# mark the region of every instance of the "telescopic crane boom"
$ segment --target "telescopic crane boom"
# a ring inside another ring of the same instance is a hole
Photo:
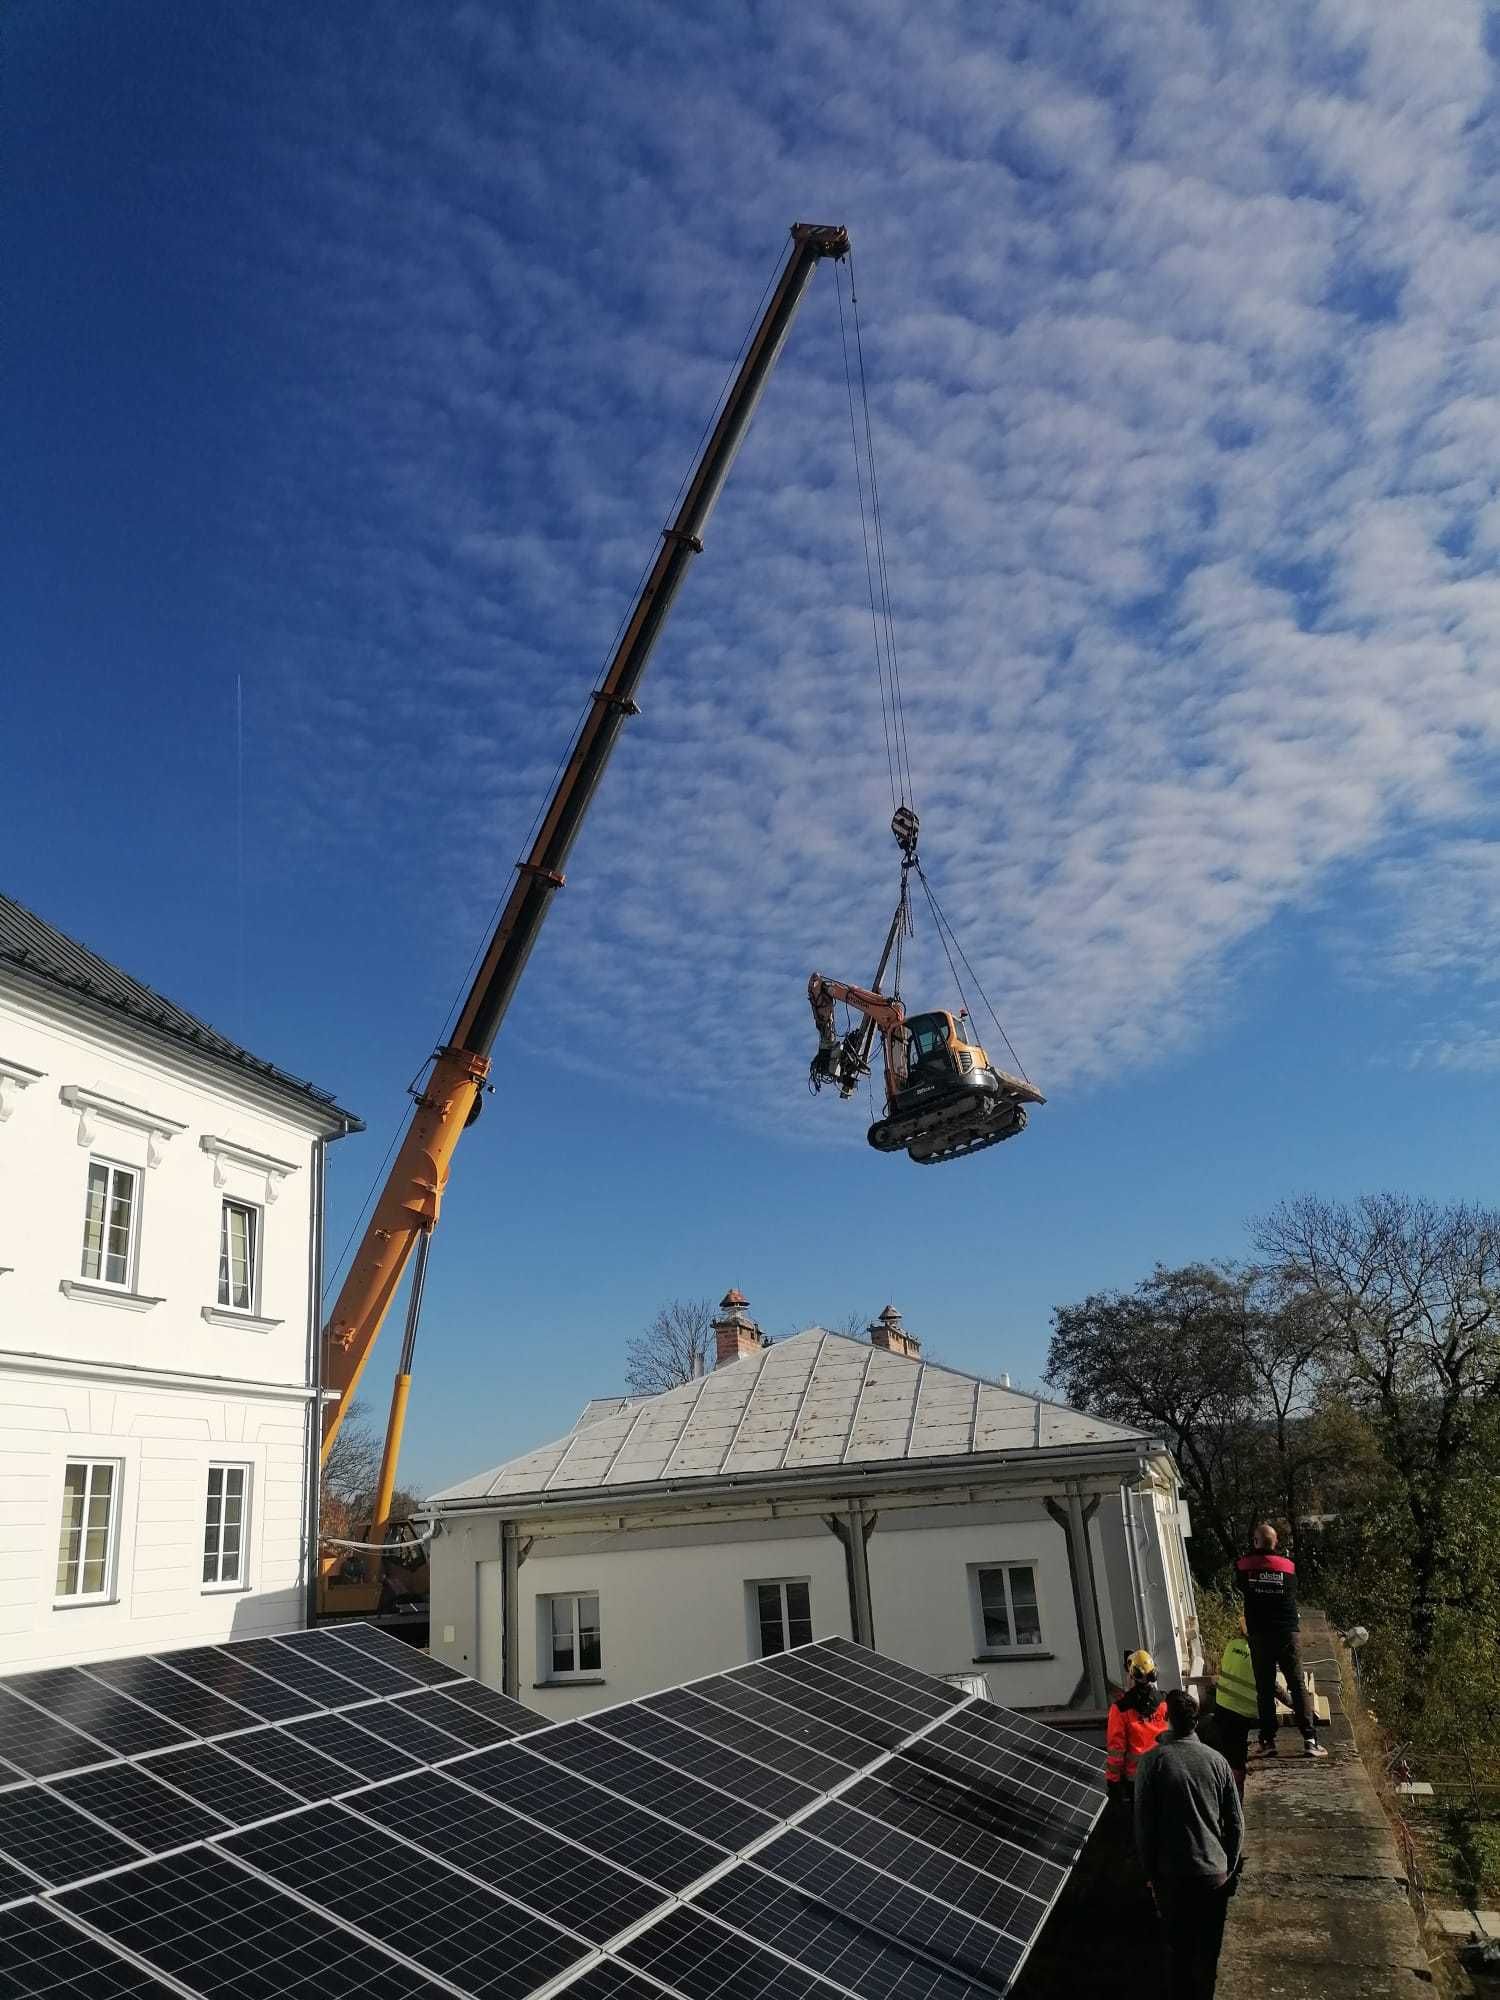
[[[419,1297],[427,1250],[459,1137],[477,1115],[490,1065],[490,1051],[557,890],[564,886],[564,865],[625,719],[638,713],[634,698],[654,645],[693,557],[702,551],[702,535],[815,267],[823,258],[844,258],[850,243],[843,227],[796,224],[784,268],[632,611],[526,857],[517,864],[514,883],[448,1042],[436,1050],[403,1139],[337,1298],[324,1335],[323,1387],[334,1392],[324,1411],[322,1456],[326,1463],[412,1252],[419,1254],[368,1542],[379,1548],[387,1526],[410,1378]]]

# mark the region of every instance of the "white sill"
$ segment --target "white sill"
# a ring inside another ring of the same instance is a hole
[[[582,1674],[560,1675],[532,1682],[533,1690],[552,1688],[587,1687],[607,1685],[605,1675],[601,1674]]]
[[[134,1311],[145,1311],[164,1301],[162,1297],[139,1294],[127,1288],[79,1279],[66,1279],[59,1280],[59,1290],[71,1300],[106,1304]]]
[[[201,1595],[225,1596],[246,1594],[250,1588],[248,1581],[219,1583],[205,1583],[201,1585]]]
[[[121,1600],[118,1595],[93,1595],[54,1599],[52,1609],[58,1611],[85,1608],[92,1608],[119,1604]]]
[[[260,1333],[272,1331],[284,1323],[282,1319],[264,1317],[241,1310],[227,1307],[206,1305],[200,1308],[201,1319],[212,1325]]]
[[[1038,1647],[1027,1647],[984,1652],[974,1657],[973,1664],[1037,1661],[1049,1661],[1056,1658],[1055,1653]]]

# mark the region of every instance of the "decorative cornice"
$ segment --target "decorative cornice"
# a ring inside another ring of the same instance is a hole
[[[76,1085],[63,1085],[59,1091],[60,1102],[79,1113],[77,1143],[82,1147],[92,1147],[96,1134],[96,1120],[101,1119],[148,1133],[147,1162],[151,1168],[159,1165],[164,1143],[187,1129],[186,1124]]]
[[[59,1290],[68,1298],[77,1301],[103,1304],[137,1312],[146,1311],[163,1302],[163,1297],[146,1295],[84,1280],[62,1279],[59,1283]]]
[[[144,1366],[101,1359],[74,1361],[50,1354],[0,1349],[0,1375],[20,1373],[95,1383],[107,1381],[127,1386],[157,1386],[178,1390],[203,1391],[282,1401],[313,1401],[319,1393],[311,1384],[259,1381],[197,1372]]]
[[[13,1113],[18,1093],[42,1078],[45,1072],[4,1059],[0,1059],[0,1122],[5,1122]]]
[[[267,1204],[275,1203],[285,1177],[300,1170],[300,1164],[260,1152],[218,1135],[204,1134],[200,1136],[200,1148],[214,1159],[214,1183],[218,1188],[226,1185],[225,1162],[244,1167],[265,1177],[264,1197]]]
[[[205,1305],[200,1308],[201,1318],[211,1325],[258,1333],[270,1332],[284,1323],[282,1319],[264,1317],[223,1307]]]

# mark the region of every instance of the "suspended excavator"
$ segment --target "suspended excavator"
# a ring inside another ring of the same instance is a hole
[[[911,934],[910,876],[915,872],[926,887],[917,853],[919,823],[915,812],[903,802],[892,819],[892,830],[903,854],[899,898],[872,985],[863,987],[813,972],[807,989],[819,1040],[808,1074],[813,1093],[830,1084],[847,1100],[870,1073],[873,1042],[878,1033],[882,1043],[886,1113],[868,1127],[869,1145],[882,1152],[904,1151],[915,1164],[938,1164],[969,1156],[1019,1134],[1028,1122],[1027,1106],[1046,1102],[1029,1080],[996,1067],[967,1029],[967,1008],[956,1015],[942,1009],[907,1017],[899,990],[902,939]],[[842,1003],[861,1019],[845,1033],[838,1034],[836,1008]],[[894,956],[896,972],[890,993],[880,987]],[[946,922],[928,890],[940,936]]]
[[[430,1244],[457,1144],[480,1111],[490,1069],[490,1052],[555,895],[564,887],[564,865],[624,723],[640,712],[634,698],[658,636],[694,557],[703,552],[702,535],[816,266],[849,256],[849,237],[842,227],[797,223],[783,268],[727,389],[670,526],[666,530],[538,824],[454,1025],[412,1091],[415,1102],[406,1130],[357,1246],[325,1331],[323,1349],[323,1461],[325,1467],[402,1278],[412,1265],[403,1337],[370,1526],[355,1541],[327,1542],[320,1566],[319,1615],[368,1615],[425,1585],[425,1561],[409,1530],[389,1531],[391,1509]]]

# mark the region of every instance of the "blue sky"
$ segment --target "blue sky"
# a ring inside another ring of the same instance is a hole
[[[1243,1253],[1247,1219],[1286,1193],[1396,1186],[1483,1198],[1491,1187],[1499,1043],[1500,329],[1492,59],[1480,6],[1091,4],[432,6],[12,2],[0,74],[7,301],[6,709],[0,764],[5,889],[273,1059],[334,1088],[371,1126],[333,1156],[331,1247],[341,1245],[488,918],[793,218],[847,223],[853,236],[925,860],[1022,1057],[1051,1100],[1019,1142],[939,1171],[872,1155],[860,1106],[806,1096],[808,971],[868,977],[895,883],[832,272],[821,270],[697,562],[495,1056],[496,1095],[461,1151],[433,1260],[405,1475],[434,1486],[565,1430],[585,1396],[619,1387],[624,1343],[665,1299],[742,1288],[771,1332],[896,1304],[944,1360],[1035,1378],[1053,1305],[1188,1256]],[[929,936],[906,981],[914,1004],[950,1000]],[[235,679],[244,685],[243,885],[237,859]],[[393,1341],[369,1378],[383,1408]]]

